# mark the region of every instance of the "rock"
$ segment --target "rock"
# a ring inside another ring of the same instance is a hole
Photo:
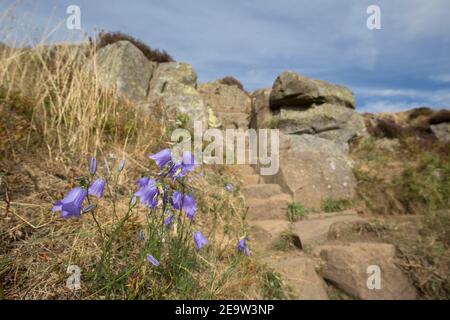
[[[315,268],[315,262],[311,258],[301,255],[285,255],[277,259],[271,259],[268,263],[275,271],[282,275],[287,285],[291,288],[294,299],[303,300],[328,300],[329,298],[327,294],[325,281],[317,275]]]
[[[345,199],[350,199],[354,197],[356,184],[352,169],[352,162],[346,153],[348,146],[336,143],[330,140],[311,135],[285,135],[281,134],[280,139],[279,160],[280,160],[278,172],[274,175],[265,177],[265,182],[278,184],[282,187],[283,191],[292,195],[294,201],[299,202],[306,207],[320,209],[325,199],[330,198],[338,200]]]
[[[94,57],[95,63],[91,60],[87,65],[88,70],[95,73],[101,86],[107,89],[115,89],[119,97],[135,102],[146,100],[149,87],[149,83],[156,66],[156,64],[149,61],[141,51],[128,41],[119,41],[99,49]]]
[[[246,201],[248,208],[247,216],[249,220],[265,220],[274,219],[287,220],[287,207],[289,202],[291,202],[291,197],[286,194],[279,194],[263,199],[253,198]]]
[[[281,189],[279,185],[275,184],[256,184],[252,185],[247,185],[243,187],[242,187],[241,191],[247,200],[250,199],[254,198],[265,199],[269,198],[270,196],[277,195],[281,193]]]
[[[313,252],[316,256],[320,256],[324,263],[321,272],[322,276],[344,292],[357,299],[371,300],[375,299],[388,300],[408,300],[417,298],[417,294],[416,290],[409,280],[395,264],[395,248],[392,244],[370,243],[351,243],[353,244],[333,245],[325,245],[314,249]],[[367,284],[369,276],[373,274],[367,271],[369,266],[378,266],[381,270],[381,289],[368,289]]]
[[[231,86],[222,83],[218,80],[198,85],[198,90],[204,99],[206,105],[210,107],[217,112],[236,112],[250,114],[251,108],[251,99],[245,91],[235,86]]]
[[[282,234],[289,231],[290,226],[290,222],[286,220],[272,219],[266,220],[257,220],[253,221],[250,225],[250,241],[251,247],[255,247],[256,249],[260,249],[259,252],[264,252],[268,250],[273,249],[275,243],[280,238]]]
[[[259,89],[252,93],[252,110],[250,122],[250,128],[270,128],[274,125],[274,121],[272,111],[270,108],[270,97],[271,89]]]
[[[242,177],[244,185],[255,184],[259,184],[261,181],[261,177],[259,175],[255,174],[250,174],[252,175],[245,175]]]
[[[248,128],[249,119],[248,119],[251,109],[251,99],[245,91],[234,85],[227,85],[220,82],[220,80],[214,81],[199,85],[198,90],[204,101],[206,106],[211,108],[221,121],[224,128]]]
[[[355,211],[350,210],[327,215],[319,214],[309,214],[306,219],[295,222],[292,226],[292,232],[299,237],[303,248],[310,247],[326,242],[330,238],[329,234],[332,226],[338,223],[353,223],[357,222],[362,223],[366,221],[359,217]]]
[[[249,118],[248,120],[249,115],[247,113],[231,112],[217,112],[215,113],[218,119],[220,119],[223,128],[240,129],[247,129],[249,125]]]
[[[364,121],[361,115],[353,110],[343,106],[326,103],[321,105],[313,105],[305,110],[300,110],[296,107],[282,107],[276,112],[274,116],[277,127],[283,132],[287,134],[313,134],[323,138],[335,141],[341,143],[346,143],[356,137],[363,136],[366,132]]]
[[[342,86],[332,84],[319,80],[314,80],[289,71],[283,73],[275,80],[270,97],[270,104],[271,108],[288,107],[307,108],[314,104],[319,105],[324,103],[328,103],[336,105],[340,105],[354,109],[355,107],[355,99],[353,93],[348,89]]]
[[[370,226],[369,222],[364,219],[360,218],[361,219],[356,219],[334,222],[329,228],[327,239],[330,240],[336,240],[344,238],[350,236],[355,236],[359,238],[361,231],[365,229],[368,230]]]
[[[150,90],[148,98],[152,103],[163,105],[169,115],[184,114],[188,116],[191,123],[195,121],[201,121],[205,130],[207,128],[209,119],[208,110],[205,105],[201,96],[196,90],[197,82],[197,76],[192,66],[184,63],[172,62],[159,64],[154,73],[150,83]]]
[[[450,122],[443,122],[443,123],[432,125],[430,127],[431,130],[438,139],[444,141],[450,141]]]

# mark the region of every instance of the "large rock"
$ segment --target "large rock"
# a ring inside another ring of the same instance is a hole
[[[323,138],[335,141],[341,143],[346,143],[356,137],[363,136],[366,131],[364,121],[361,115],[353,110],[340,105],[335,105],[328,103],[320,105],[315,104],[304,110],[300,110],[296,107],[281,107],[275,114],[277,126],[282,132],[289,134],[313,134]]]
[[[273,114],[271,109],[270,111],[270,97],[271,89],[259,89],[252,93],[252,111],[250,121],[250,128],[270,128],[274,125],[273,118]]]
[[[156,104],[161,104],[169,115],[184,114],[188,116],[191,122],[196,121],[201,121],[204,128],[207,128],[209,118],[207,109],[200,94],[196,91],[197,83],[197,76],[193,68],[189,64],[173,62],[159,64],[154,73],[150,83],[149,102]]]
[[[369,243],[354,243],[350,244],[326,245],[313,249],[313,254],[320,256],[324,263],[321,272],[322,276],[344,292],[357,299],[372,300],[376,299],[395,300],[408,300],[417,298],[417,294],[416,290],[405,275],[395,264],[395,248],[392,244]],[[368,266],[378,266],[380,269],[381,289],[369,289],[367,284],[369,276],[373,275],[373,271],[368,270]]]
[[[347,143],[354,138],[366,135],[366,129],[363,117],[354,110],[355,100],[352,92],[344,87],[327,83],[319,80],[313,80],[292,72],[285,72],[276,79],[271,90],[267,89],[261,89],[254,92],[252,96],[253,102],[251,121],[251,128],[279,128],[283,133],[296,135],[307,134],[314,135],[343,144]]]
[[[286,283],[292,290],[293,298],[299,300],[328,300],[329,298],[326,289],[326,285],[323,279],[318,276],[315,270],[315,263],[313,259],[300,254],[294,255],[291,254],[272,259],[267,263],[277,272],[282,275]]]
[[[291,106],[299,108],[307,108],[313,104],[318,104],[329,103],[355,109],[355,99],[353,93],[348,89],[344,87],[328,83],[324,81],[311,79],[300,75],[294,72],[287,71],[283,73],[275,80],[270,97],[270,104],[272,108],[286,107]]]
[[[352,170],[352,163],[347,154],[347,146],[325,139],[311,135],[287,135],[281,134],[280,139],[279,158],[280,164],[278,172],[274,175],[265,177],[266,182],[275,183],[280,184],[284,191],[290,193],[293,197],[294,201],[302,203],[304,206],[314,208],[321,208],[324,200],[328,198],[336,199],[350,199],[354,197],[356,182]]]
[[[211,108],[220,120],[224,128],[248,128],[249,119],[248,119],[251,109],[251,100],[247,93],[237,86],[224,84],[219,80],[210,82],[199,85],[198,90],[202,97],[207,107]]]
[[[432,125],[430,127],[431,130],[438,139],[444,141],[450,141],[450,122],[443,122],[443,123]]]
[[[95,61],[91,61],[87,65],[90,71],[94,72],[98,79],[101,86],[108,89],[115,89],[119,97],[132,101],[144,101],[147,97],[149,87],[149,83],[155,68],[156,64],[149,61],[141,51],[128,41],[119,41],[99,49],[94,57]]]

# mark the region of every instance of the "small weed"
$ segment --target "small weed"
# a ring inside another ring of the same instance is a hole
[[[264,297],[265,299],[274,300],[279,300],[284,299],[287,297],[286,296],[281,275],[271,270],[267,271],[264,275]]]
[[[350,206],[350,202],[349,201],[344,199],[337,200],[330,198],[326,198],[323,204],[323,210],[326,212],[340,212],[345,210]]]
[[[308,210],[300,203],[296,202],[293,202],[288,204],[287,215],[289,221],[294,222],[305,218],[308,213]]]

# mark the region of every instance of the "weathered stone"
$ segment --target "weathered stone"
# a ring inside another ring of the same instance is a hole
[[[279,219],[281,220],[286,219],[288,202],[291,202],[291,197],[286,194],[278,194],[265,199],[253,198],[246,201],[248,208],[247,216],[249,220],[260,220]]]
[[[222,112],[243,113],[250,114],[251,108],[251,100],[247,93],[236,86],[223,84],[218,80],[198,85],[198,89],[204,100],[206,105],[212,108],[216,112]]]
[[[241,191],[246,198],[247,199],[258,198],[262,199],[266,199],[271,196],[280,194],[281,193],[281,189],[279,185],[277,184],[253,184],[255,185],[250,185],[244,186],[241,190]]]
[[[159,64],[155,71],[150,83],[149,101],[162,104],[169,115],[184,114],[188,116],[191,122],[200,120],[203,124],[203,128],[207,128],[209,118],[207,109],[200,94],[196,91],[196,84],[197,76],[192,66],[184,63],[170,62]]]
[[[301,110],[295,107],[282,107],[275,113],[274,117],[278,128],[283,132],[289,134],[313,134],[323,138],[341,143],[347,143],[353,138],[364,135],[366,132],[364,121],[361,115],[353,110],[343,106],[326,103],[321,105],[313,105],[307,109]]]
[[[319,104],[328,103],[343,106],[354,109],[355,107],[355,99],[353,93],[348,89],[342,86],[331,84],[324,81],[311,79],[300,75],[294,72],[287,71],[283,73],[275,79],[270,97],[270,104],[271,108],[288,107],[307,108],[314,104]]]
[[[430,126],[430,128],[431,130],[439,140],[446,141],[450,141],[450,122],[444,122],[442,123]]]
[[[417,299],[417,294],[416,290],[409,280],[395,264],[395,248],[392,244],[369,243],[351,243],[353,244],[330,245],[325,245],[314,249],[312,253],[320,257],[324,263],[321,273],[324,278],[332,283],[337,287],[354,298],[368,300],[378,299],[393,300],[402,300]],[[369,289],[367,284],[369,275],[368,272],[368,266],[378,266],[381,271],[381,289]]]
[[[328,300],[329,298],[327,294],[325,282],[316,273],[314,260],[301,254],[297,255],[292,255],[283,255],[279,258],[274,258],[267,262],[275,271],[282,275],[286,285],[292,289],[293,298],[300,300]]]
[[[270,108],[270,97],[271,89],[259,89],[252,93],[252,111],[250,121],[250,128],[270,128],[275,125],[272,111]]]
[[[263,252],[267,250],[273,249],[274,246],[277,240],[278,241],[282,234],[289,231],[290,222],[286,220],[274,219],[270,219],[266,220],[255,220],[251,222],[250,227],[250,234],[251,246]]]
[[[99,49],[94,57],[95,61],[91,60],[87,65],[90,71],[95,73],[99,81],[100,85],[107,89],[116,90],[119,97],[133,101],[143,101],[146,99],[149,87],[149,83],[155,68],[156,64],[149,61],[142,52],[131,43],[127,41],[119,41]]]
[[[364,222],[365,220],[359,217],[356,212],[351,210],[349,211],[339,212],[332,215],[324,216],[320,214],[311,214],[306,217],[308,218],[293,223],[292,228],[292,232],[299,237],[303,248],[322,244],[328,240],[331,226],[340,222]]]
[[[346,153],[346,145],[338,144],[332,141],[311,135],[282,135],[280,137],[280,145],[279,156],[280,164],[278,173],[274,175],[265,177],[265,181],[269,183],[276,183],[280,185],[284,191],[289,193],[293,196],[293,200],[302,203],[304,206],[314,208],[321,208],[324,200],[328,198],[337,199],[351,199],[355,194],[355,190],[356,182],[353,175],[351,161]]]
[[[205,103],[205,105],[213,110],[215,114],[221,122],[223,128],[248,128],[249,119],[248,119],[251,109],[251,100],[247,93],[237,86],[223,84],[218,80],[199,85],[198,90],[202,97]]]

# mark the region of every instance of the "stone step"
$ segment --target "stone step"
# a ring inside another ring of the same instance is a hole
[[[289,221],[285,220],[273,219],[268,220],[264,220],[252,221],[250,224],[250,245],[252,248],[259,249],[258,252],[266,253],[270,250],[274,249],[275,242],[280,239],[281,235],[285,232],[288,232],[291,224]]]
[[[292,298],[298,300],[329,300],[327,292],[327,286],[324,280],[316,273],[316,266],[319,264],[314,259],[298,252],[294,253],[284,254],[278,257],[271,257],[271,259],[265,259],[267,264],[274,269],[277,273],[281,274],[284,282],[292,288]]]
[[[256,174],[254,168],[249,165],[235,165],[237,172],[244,176],[245,175],[252,175]]]
[[[247,216],[249,220],[263,220],[274,219],[287,220],[287,209],[288,203],[292,201],[291,196],[286,194],[280,194],[275,196],[272,196],[266,199],[260,199],[256,198],[252,199],[248,199],[246,202],[248,207]]]
[[[278,184],[251,184],[253,185],[248,185],[244,186],[241,190],[246,199],[248,200],[256,198],[259,199],[266,199],[272,196],[278,195],[282,193],[281,188]]]
[[[251,174],[253,175],[244,175],[243,177],[243,181],[244,185],[250,185],[259,184],[261,182],[261,178],[260,176],[256,174]]]
[[[357,223],[366,222],[366,220],[358,216],[358,214],[354,211],[349,210],[344,212],[333,214],[335,215],[323,214],[319,214],[316,216],[312,214],[306,219],[298,221],[292,224],[292,231],[294,235],[298,236],[301,242],[303,249],[325,243],[329,238],[329,232],[332,225],[339,223]]]

